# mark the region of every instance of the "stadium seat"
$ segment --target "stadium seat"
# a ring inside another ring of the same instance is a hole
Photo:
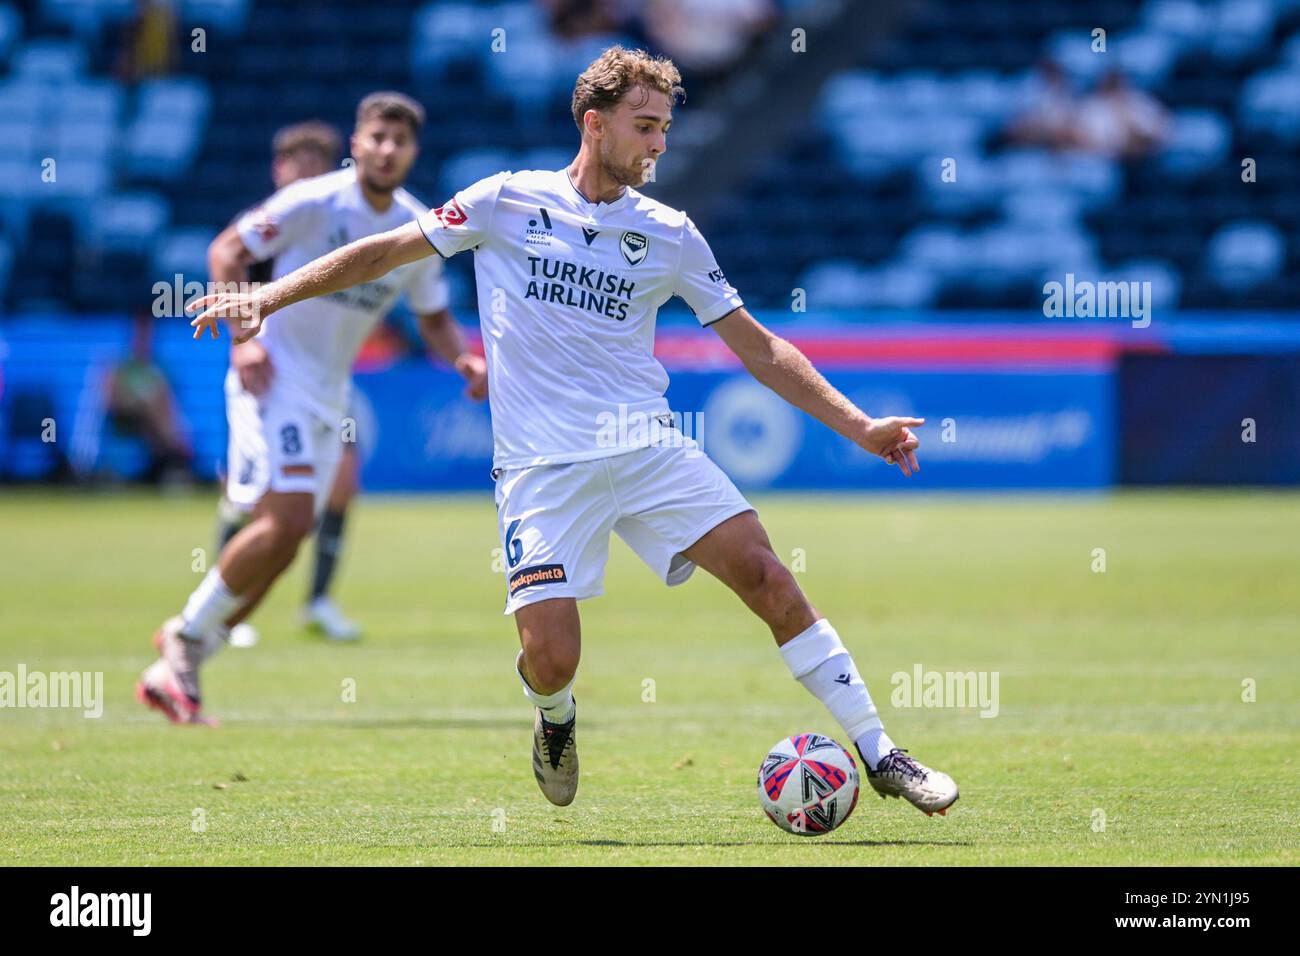
[[[1212,49],[1213,54],[1217,59],[1229,61],[1241,59],[1253,53],[1270,39],[1274,26],[1278,5],[1272,0],[1221,0],[1218,6]]]
[[[37,125],[21,118],[9,118],[0,113],[0,143],[4,143],[5,153],[9,159],[22,161],[29,164],[37,151]]]
[[[132,176],[165,180],[176,180],[188,170],[202,140],[210,107],[210,95],[203,82],[193,79],[152,80],[141,86],[136,117],[125,133],[126,169]]]
[[[207,255],[208,247],[214,237],[212,229],[191,227],[173,230],[163,235],[154,246],[152,254],[152,265],[151,274],[163,279],[178,274],[182,275],[185,281],[208,281],[208,266]]]
[[[134,14],[138,5],[137,0],[41,0],[42,15],[52,22],[62,24],[78,35],[88,40],[96,39],[107,24],[120,24],[130,19]]]
[[[185,22],[206,25],[213,25],[226,32],[234,32],[244,27],[252,0],[181,0],[181,12]]]
[[[90,218],[87,236],[88,244],[96,248],[120,250],[141,251],[150,247],[167,223],[169,212],[167,202],[159,195],[147,193],[118,195],[97,202]]]
[[[509,154],[506,150],[490,149],[472,149],[460,152],[448,158],[440,168],[438,194],[441,198],[437,202],[452,196],[458,191],[481,179],[512,167]]]
[[[1182,110],[1174,115],[1169,143],[1159,159],[1161,166],[1170,172],[1180,175],[1196,174],[1214,166],[1222,161],[1231,143],[1231,131],[1227,122],[1214,110]]]
[[[1282,232],[1270,222],[1232,222],[1218,230],[1211,238],[1206,248],[1205,269],[1212,279],[1225,289],[1232,291],[1243,291],[1272,279],[1278,275],[1285,260],[1286,247]]]
[[[71,40],[38,39],[29,41],[12,58],[11,67],[16,78],[48,85],[55,85],[72,82],[84,73],[86,62],[86,52],[81,43]]]
[[[438,73],[447,65],[461,59],[476,59],[479,48],[487,45],[491,38],[491,26],[485,31],[481,29],[481,9],[475,3],[431,2],[417,12],[412,23],[411,58],[412,69],[415,74]]]

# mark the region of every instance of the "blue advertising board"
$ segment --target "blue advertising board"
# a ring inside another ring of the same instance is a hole
[[[791,406],[743,372],[675,372],[667,397],[683,428],[743,489],[922,490],[965,488],[1095,488],[1110,484],[1114,477],[1112,375],[1100,369],[962,371],[832,370],[830,381],[861,407],[878,414],[912,414],[925,417],[920,476],[904,483],[896,471]],[[426,363],[412,361],[383,371],[356,375],[358,428],[364,457],[363,483],[371,490],[490,487],[491,427],[487,407],[464,398],[459,379],[433,373]]]

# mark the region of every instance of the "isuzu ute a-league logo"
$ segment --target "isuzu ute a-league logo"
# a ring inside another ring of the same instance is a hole
[[[549,246],[553,237],[553,225],[547,209],[543,207],[538,207],[541,221],[540,226],[537,218],[528,219],[528,227],[525,231],[525,243],[532,245],[540,245]]]
[[[637,266],[646,256],[648,248],[648,239],[642,234],[636,232],[628,231],[623,234],[619,245],[621,253],[630,266]]]

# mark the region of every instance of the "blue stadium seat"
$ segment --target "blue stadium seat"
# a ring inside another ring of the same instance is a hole
[[[211,98],[205,84],[199,80],[191,78],[155,80],[141,84],[136,117],[125,133],[126,169],[132,176],[163,180],[176,180],[188,170],[202,141],[211,104]]]
[[[41,11],[43,16],[53,22],[62,24],[75,33],[88,40],[96,38],[107,25],[124,23],[134,15],[137,7],[137,0],[41,0]]]
[[[1279,273],[1286,257],[1286,243],[1281,231],[1271,223],[1256,221],[1230,223],[1217,230],[1206,247],[1205,268],[1210,277],[1222,287],[1231,291],[1241,291],[1275,278]]]
[[[1177,112],[1173,117],[1170,140],[1165,150],[1158,159],[1163,169],[1184,176],[1201,172],[1222,162],[1231,143],[1231,129],[1226,120],[1215,111],[1206,109],[1190,109]]]
[[[184,275],[185,281],[208,281],[207,249],[214,236],[214,230],[201,227],[190,227],[170,231],[161,236],[153,248],[151,274],[161,277],[168,277],[178,274]]]
[[[97,203],[90,217],[87,239],[89,244],[97,248],[139,252],[148,249],[167,224],[169,216],[168,205],[163,197],[149,193],[135,193],[109,197]]]
[[[38,39],[29,41],[13,56],[11,64],[15,77],[48,85],[74,82],[84,73],[86,65],[86,51],[81,43],[73,40]]]
[[[441,198],[434,202],[440,202],[480,179],[511,168],[510,155],[505,149],[467,149],[450,157],[444,161],[439,173],[439,187],[438,194]]]
[[[212,25],[225,32],[235,32],[244,26],[252,0],[181,0],[181,12],[186,23]]]

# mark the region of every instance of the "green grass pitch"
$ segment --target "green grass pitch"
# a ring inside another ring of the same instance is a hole
[[[197,582],[191,549],[210,547],[214,498],[8,492],[0,499],[0,671],[103,671],[105,712],[97,721],[63,709],[0,709],[0,864],[1254,864],[1297,865],[1300,827],[1300,496],[1288,493],[1127,493],[1110,496],[760,497],[756,502],[779,555],[799,559],[801,584],[849,645],[895,740],[957,779],[963,796],[946,818],[929,818],[898,801],[883,803],[867,788],[848,823],[825,838],[790,837],[769,824],[756,804],[755,771],[769,744],[794,731],[843,732],[788,674],[764,627],[715,581],[701,575],[680,589],[665,590],[620,542],[613,544],[604,597],[584,603],[584,658],[576,688],[583,781],[574,806],[553,809],[535,788],[529,758],[531,714],[511,670],[517,642],[491,552],[498,545],[491,496],[362,499],[355,508],[337,595],[369,631],[360,646],[331,646],[296,629],[308,549],[254,619],[264,637],[254,650],[226,649],[205,672],[205,697],[221,728],[174,728],[133,701],[133,679],[152,658],[148,637]],[[998,716],[984,719],[976,709],[894,707],[892,674],[924,670],[998,672]]]

